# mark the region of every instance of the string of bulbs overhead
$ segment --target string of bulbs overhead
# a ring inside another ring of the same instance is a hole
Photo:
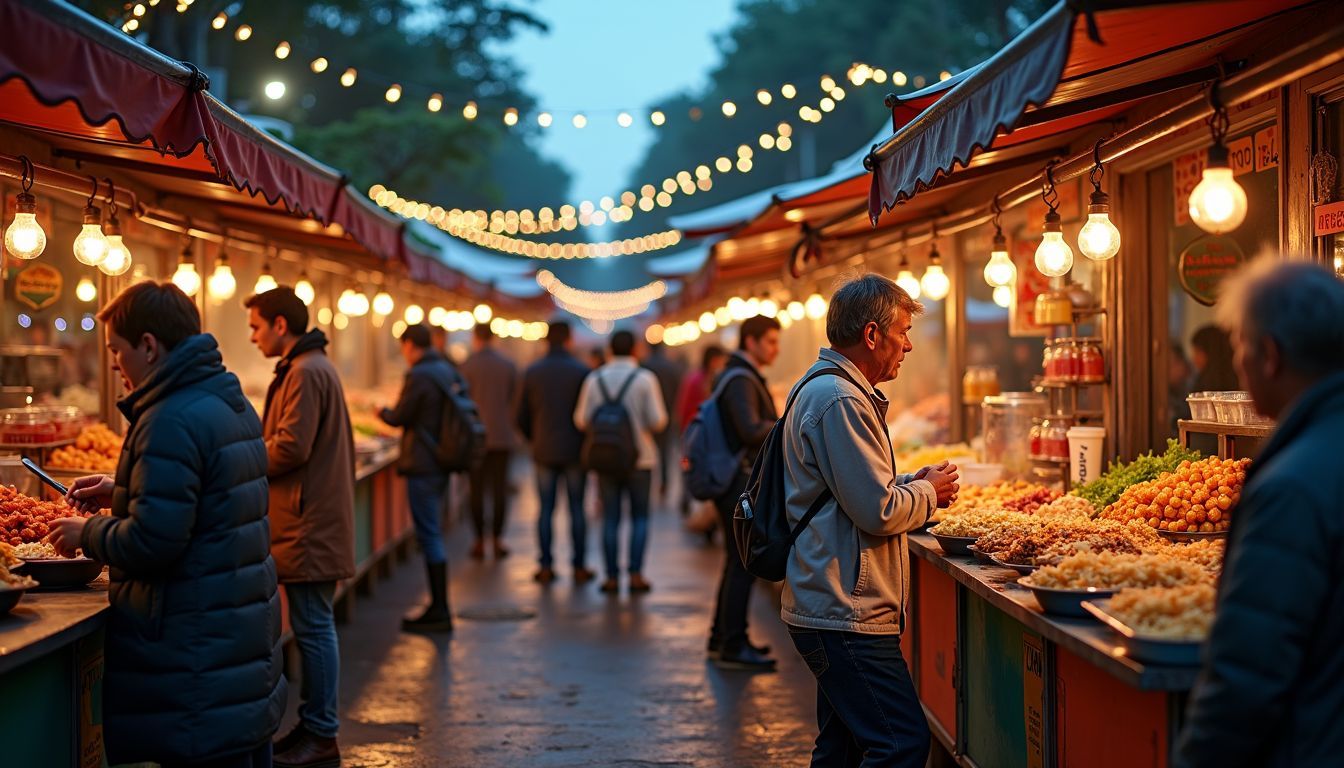
[[[118,208],[115,201],[115,187],[110,179],[104,179],[108,187],[107,201],[108,215],[105,220],[95,203],[100,185],[96,178],[90,177],[92,190],[84,208],[81,229],[72,246],[73,254],[81,264],[96,267],[108,276],[120,276],[131,269],[133,260],[131,252],[124,242],[117,216]],[[20,176],[21,191],[15,196],[15,218],[5,230],[4,243],[6,250],[14,257],[25,260],[37,259],[47,247],[47,236],[36,216],[38,198],[32,192],[35,176],[35,168],[29,157],[19,156],[22,169]]]
[[[611,322],[635,316],[647,311],[652,302],[666,296],[667,288],[665,281],[657,280],[637,288],[619,291],[590,291],[578,289],[566,284],[549,271],[540,269],[536,277],[537,283],[551,295],[552,299],[558,307],[590,322]]]
[[[786,301],[769,296],[733,297],[715,309],[702,312],[697,319],[677,322],[651,324],[646,330],[645,337],[648,343],[678,346],[695,342],[702,336],[758,315],[774,318],[786,329],[805,319],[818,320],[825,317],[829,308],[829,302],[820,293],[813,293],[804,300],[792,300]]]

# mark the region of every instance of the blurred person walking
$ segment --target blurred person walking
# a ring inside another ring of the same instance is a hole
[[[538,523],[539,569],[533,578],[539,583],[548,585],[556,579],[553,554],[554,517],[560,482],[564,482],[569,518],[573,574],[576,583],[583,584],[592,580],[595,574],[587,568],[587,529],[584,507],[586,472],[580,460],[583,436],[574,423],[574,414],[589,368],[572,354],[571,327],[566,321],[550,323],[547,335],[548,352],[524,372],[517,412],[517,427],[531,445],[540,505]]]
[[[603,513],[603,543],[606,575],[600,590],[611,595],[620,589],[619,532],[624,502],[628,501],[631,521],[629,552],[629,588],[632,593],[648,592],[652,587],[643,574],[649,524],[648,518],[653,469],[659,464],[655,433],[667,426],[668,416],[658,383],[653,373],[640,367],[635,359],[636,339],[630,331],[622,330],[612,334],[610,345],[612,359],[586,379],[573,415],[575,425],[586,433],[583,452],[586,464],[598,474]]]
[[[271,765],[272,743],[285,707],[279,594],[268,519],[267,453],[261,423],[233,373],[226,371],[214,336],[201,333],[200,316],[193,301],[172,284],[146,281],[127,288],[100,311],[113,372],[119,372],[127,395],[117,404],[129,427],[115,475],[83,477],[72,483],[65,501],[90,517],[53,521],[50,542],[66,557],[77,549],[110,566],[109,607],[102,692],[103,740],[111,764],[155,762],[166,768],[205,764],[227,768],[262,768]],[[95,514],[110,507],[110,517]]]
[[[414,632],[452,632],[453,625],[449,602],[447,557],[441,528],[442,506],[450,474],[439,461],[435,440],[454,393],[466,397],[467,387],[454,367],[432,347],[431,331],[424,324],[408,326],[400,338],[402,354],[409,367],[398,402],[394,407],[381,409],[380,417],[387,425],[404,429],[397,472],[406,477],[408,494],[417,539],[425,561],[430,603],[418,616],[402,619],[402,630]]]
[[[745,568],[737,548],[732,521],[734,512],[760,448],[780,417],[761,369],[771,366],[779,355],[781,324],[774,318],[758,315],[745,320],[739,329],[739,349],[730,356],[713,394],[719,404],[728,449],[741,457],[736,475],[725,492],[714,501],[724,539],[725,556],[707,649],[709,657],[722,668],[765,671],[774,669],[776,662],[769,655],[769,648],[755,646],[749,642],[748,619],[750,594],[755,579]]]
[[[1240,500],[1232,514],[1211,632],[1203,650],[1203,667],[1189,698],[1173,764],[1179,768],[1320,766],[1337,764],[1344,749],[1340,715],[1344,707],[1344,592],[1339,588],[1344,575],[1344,520],[1339,499],[1344,498],[1344,465],[1337,438],[1344,430],[1344,284],[1323,266],[1268,259],[1225,281],[1216,310],[1221,324],[1232,331],[1235,367],[1258,412],[1277,421],[1277,426],[1248,471]]]
[[[684,367],[668,356],[663,343],[649,345],[648,352],[640,362],[640,366],[655,374],[665,407],[669,409],[669,417],[667,425],[655,434],[658,449],[657,488],[661,499],[665,502],[670,498],[669,492],[670,468],[676,457],[677,449],[676,444],[680,434],[680,427],[684,422],[677,421],[677,414],[671,409],[677,400],[678,391],[685,376]]]
[[[353,433],[339,374],[325,352],[328,341],[321,329],[309,329],[309,309],[290,287],[282,286],[245,300],[252,341],[266,358],[279,358],[266,398],[262,424],[267,453],[270,494],[271,552],[286,595],[289,615],[301,661],[299,725],[275,743],[275,765],[281,768],[309,768],[339,765],[338,729],[339,649],[333,609],[337,582],[355,576],[353,515],[355,467]]]
[[[509,465],[514,441],[514,417],[518,386],[518,373],[514,364],[494,347],[494,336],[488,324],[477,324],[473,333],[474,351],[462,365],[460,371],[479,410],[486,429],[486,453],[482,466],[470,475],[470,505],[475,538],[469,555],[474,559],[481,559],[485,556],[487,527],[485,498],[488,491],[491,501],[491,514],[488,527],[493,553],[496,559],[506,557],[510,552],[501,542],[506,524],[509,497],[508,480]]]
[[[684,378],[677,397],[676,411],[679,428],[684,431],[694,418],[701,404],[708,398],[719,375],[724,369],[727,359],[727,352],[720,346],[712,344],[705,347],[702,353],[701,365]],[[680,509],[683,516],[689,516],[692,498],[683,488],[680,501]],[[707,530],[712,534],[713,526],[717,526],[717,511],[707,519],[711,526]],[[706,532],[703,527],[688,520],[687,527],[698,532]]]

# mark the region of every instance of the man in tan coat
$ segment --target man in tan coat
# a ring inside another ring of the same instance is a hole
[[[267,451],[270,492],[271,551],[286,594],[291,624],[301,656],[302,679],[298,727],[276,743],[274,764],[280,768],[339,765],[337,697],[339,657],[333,610],[336,582],[354,575],[353,513],[355,468],[352,429],[338,372],[324,352],[328,340],[319,329],[308,330],[308,309],[291,288],[283,286],[246,299],[252,341],[266,357],[280,357],[266,400],[262,427]]]

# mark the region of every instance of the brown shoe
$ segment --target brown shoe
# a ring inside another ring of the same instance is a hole
[[[596,575],[592,570],[585,568],[579,568],[575,570],[573,578],[576,584],[585,584],[593,580]]]
[[[507,557],[511,552],[499,541],[494,541],[493,554],[496,559],[502,559]]]
[[[273,756],[273,765],[277,768],[340,768],[341,760],[339,747],[335,738],[321,738],[303,730],[300,738],[286,750]]]
[[[646,593],[651,591],[652,587],[650,583],[639,573],[631,573],[629,581],[629,588],[632,593]]]
[[[470,558],[474,560],[480,560],[484,559],[485,551],[485,546],[484,541],[478,539],[473,544],[469,553]]]
[[[548,567],[542,568],[534,575],[534,581],[543,585],[548,585],[552,583],[556,580],[556,572],[551,568]]]
[[[607,594],[615,594],[619,593],[620,589],[619,581],[615,578],[609,578],[604,580],[600,587],[600,591]]]

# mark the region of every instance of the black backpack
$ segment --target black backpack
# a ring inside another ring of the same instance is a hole
[[[818,377],[832,375],[842,376],[858,386],[847,372],[838,367],[826,367],[809,375],[794,389],[781,416],[767,437],[754,463],[746,489],[739,499],[734,511],[733,526],[738,552],[747,571],[759,579],[775,582],[784,580],[791,551],[798,537],[824,505],[834,497],[828,486],[812,503],[797,525],[790,528],[787,513],[783,433],[789,412],[798,395],[809,382]]]
[[[625,477],[634,470],[638,459],[638,447],[636,443],[635,430],[630,414],[624,403],[624,397],[641,370],[636,369],[626,380],[614,398],[610,395],[602,378],[598,373],[593,373],[603,401],[593,414],[584,437],[581,453],[582,462],[585,467],[600,474],[615,477]]]
[[[433,375],[434,381],[444,395],[443,414],[436,439],[426,428],[420,428],[420,435],[431,448],[436,464],[447,473],[472,471],[480,467],[487,451],[486,430],[476,405],[464,392],[464,387],[457,381],[447,381],[444,377]]]

